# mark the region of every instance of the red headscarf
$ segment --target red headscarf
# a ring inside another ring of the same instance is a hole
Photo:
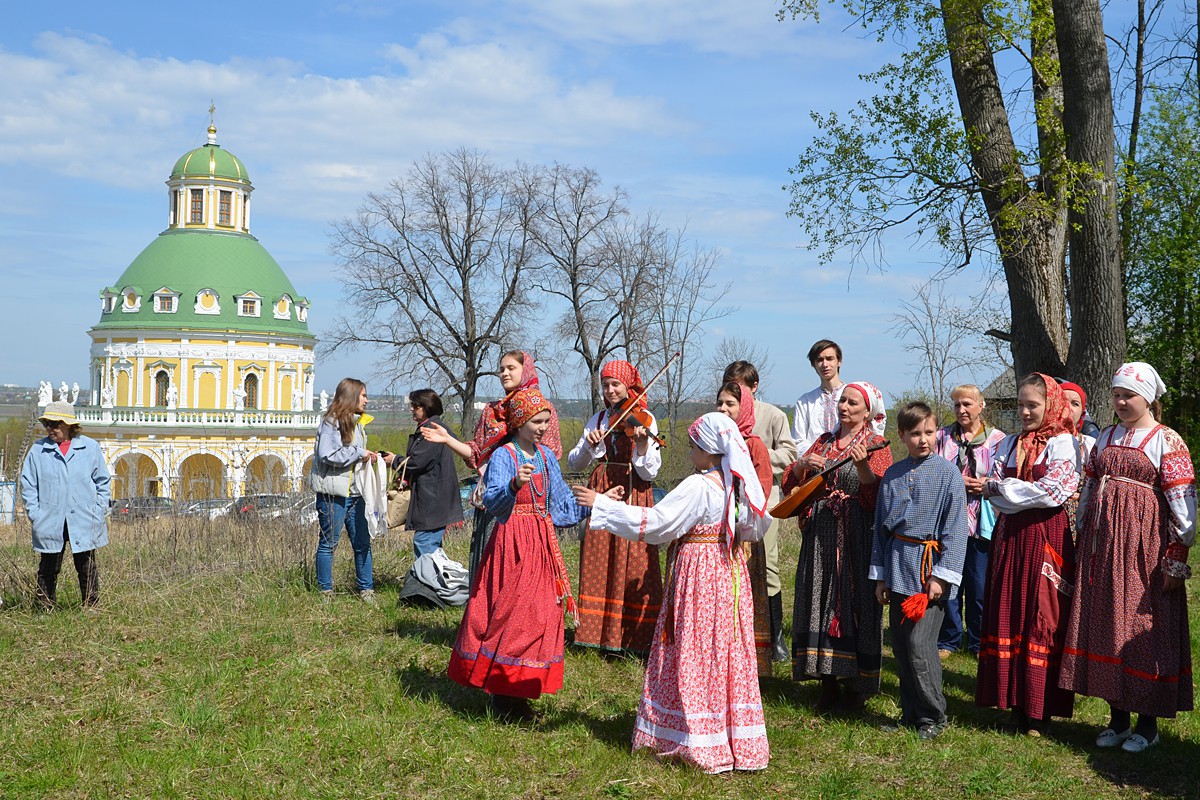
[[[737,397],[739,401],[739,412],[735,422],[744,439],[748,439],[754,436],[753,429],[756,421],[754,408],[753,395],[748,387],[743,384],[736,384],[738,390]]]
[[[504,401],[502,411],[508,430],[514,433],[540,412],[552,410],[552,406],[537,388],[517,389],[509,398]]]
[[[1079,395],[1083,412],[1073,432],[1081,434],[1087,409],[1087,394],[1078,384],[1067,381],[1062,381],[1059,385],[1063,391],[1073,391]],[[1070,405],[1068,399],[1068,406]]]
[[[469,465],[479,467],[485,464],[493,451],[515,433],[515,428],[510,430],[506,421],[504,409],[507,396],[498,401],[488,402],[476,423],[473,439],[469,444],[472,449],[472,459],[468,460]],[[539,385],[538,373],[532,355],[522,350],[522,377],[514,392],[530,388],[537,389]],[[561,456],[561,442],[558,425],[557,415],[551,404],[547,403],[552,412],[551,425],[541,441],[557,456]]]
[[[1042,423],[1038,429],[1021,433],[1017,442],[1017,458],[1018,478],[1025,481],[1034,481],[1032,474],[1034,464],[1045,449],[1048,440],[1063,433],[1074,434],[1075,428],[1072,418],[1070,405],[1062,389],[1052,377],[1041,373],[1034,373],[1041,377],[1045,385],[1046,405]]]
[[[606,363],[601,369],[601,379],[608,378],[613,378],[625,385],[631,397],[644,394],[644,388],[641,377],[637,369],[629,362],[622,360],[616,360]],[[646,399],[643,395],[638,401],[638,405],[644,409],[649,409]],[[606,406],[610,404],[605,400]]]

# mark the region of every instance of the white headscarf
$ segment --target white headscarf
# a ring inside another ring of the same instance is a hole
[[[1132,391],[1146,399],[1149,404],[1160,398],[1167,389],[1154,367],[1144,362],[1130,362],[1122,365],[1115,373],[1112,380],[1111,388],[1122,388]]]
[[[728,540],[731,549],[736,538],[737,513],[733,496],[734,476],[739,477],[741,489],[740,505],[749,513],[762,517],[766,515],[766,500],[763,488],[760,484],[743,437],[732,419],[722,413],[710,412],[695,420],[689,428],[689,436],[704,452],[722,455],[721,467],[725,485],[725,507],[726,519],[730,534]]]
[[[879,436],[883,436],[886,428],[886,411],[883,397],[880,391],[873,384],[863,381],[854,381],[843,386],[843,394],[846,388],[856,388],[866,399],[868,410],[868,417],[867,422],[873,432]]]

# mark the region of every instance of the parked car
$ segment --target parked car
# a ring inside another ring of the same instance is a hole
[[[284,516],[297,505],[297,497],[279,494],[256,494],[238,497],[233,502],[231,512],[234,518],[244,521],[255,519],[276,519]]]
[[[191,501],[178,510],[178,515],[203,518],[211,520],[227,515],[233,506],[233,499],[227,498],[213,498],[202,500]]]
[[[136,519],[155,519],[172,513],[174,506],[170,498],[153,496],[126,498],[114,501],[111,505],[110,513],[113,521],[126,521]]]

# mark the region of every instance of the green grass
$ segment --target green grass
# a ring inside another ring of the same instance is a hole
[[[1004,715],[972,704],[974,662],[962,655],[948,660],[945,684],[954,725],[934,743],[878,731],[878,724],[899,714],[894,666],[885,659],[884,688],[859,717],[826,719],[812,713],[816,685],[791,683],[783,666],[763,684],[772,761],[766,772],[711,777],[628,750],[643,668],[637,660],[607,660],[590,651],[568,650],[564,691],[536,702],[542,717],[534,724],[508,725],[489,719],[484,694],[459,687],[443,675],[462,610],[399,609],[394,580],[411,562],[409,538],[392,534],[376,542],[375,563],[381,607],[373,611],[346,592],[324,607],[308,586],[315,535],[307,530],[160,523],[112,527],[112,544],[99,552],[103,607],[83,614],[69,559],[59,584],[63,608],[49,615],[32,612],[29,589],[36,563],[25,526],[0,530],[0,664],[4,672],[0,721],[0,798],[493,798],[799,797],[804,798],[1110,798],[1200,796],[1200,713],[1163,724],[1163,745],[1141,757],[1098,751],[1090,744],[1106,716],[1103,702],[1080,698],[1073,721],[1055,723],[1051,737],[1033,741],[1006,731]],[[349,545],[340,546],[334,581],[342,588],[352,584]],[[1194,649],[1200,651],[1200,600],[1195,579],[1190,584]],[[793,571],[798,547],[794,527],[785,528],[784,568]],[[450,555],[466,562],[466,533],[448,540]],[[568,565],[577,562],[577,547],[566,547]]]

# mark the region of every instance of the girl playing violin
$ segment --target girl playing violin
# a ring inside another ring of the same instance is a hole
[[[657,546],[621,539],[604,530],[589,530],[582,543],[579,585],[579,620],[574,643],[616,653],[623,652],[648,653],[662,597],[662,584]],[[606,407],[587,422],[580,440],[566,459],[571,470],[581,471],[596,463],[588,482],[589,488],[602,493],[616,486],[624,487],[626,504],[644,507],[653,507],[652,483],[661,465],[656,422],[648,410],[643,383],[636,367],[625,361],[610,361],[601,370],[602,394]],[[628,422],[629,414],[614,428],[613,424],[622,414],[614,409],[623,405],[634,399],[641,422]]]

